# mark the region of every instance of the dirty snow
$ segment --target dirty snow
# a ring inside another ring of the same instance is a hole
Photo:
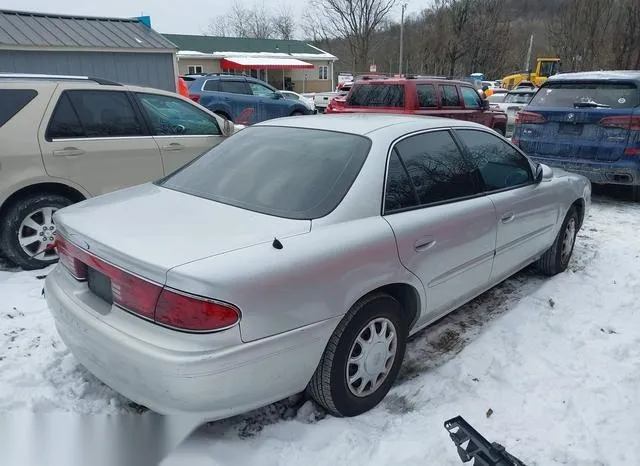
[[[578,238],[569,271],[547,281],[528,269],[417,335],[410,343],[400,379],[380,407],[355,419],[337,419],[326,415],[298,396],[241,417],[204,426],[162,464],[253,465],[461,465],[454,446],[443,427],[444,420],[460,414],[491,441],[499,441],[528,465],[640,465],[639,412],[636,401],[640,391],[640,239],[640,205],[601,197],[594,199],[593,209]],[[138,412],[139,408],[106,387],[80,367],[57,336],[42,296],[42,272],[18,272],[0,270],[0,410],[59,411],[86,413]]]

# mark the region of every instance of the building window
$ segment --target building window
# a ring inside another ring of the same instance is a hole
[[[191,65],[189,66],[188,67],[188,74],[202,74],[203,72],[203,66],[201,65]]]
[[[318,74],[320,80],[327,80],[328,78],[328,66],[319,66],[318,68],[319,72],[319,76]]]

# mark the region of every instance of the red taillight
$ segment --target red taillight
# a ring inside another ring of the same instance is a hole
[[[200,99],[200,95],[189,94],[189,98],[192,100],[197,103],[198,103]]]
[[[113,303],[130,312],[165,326],[187,331],[206,332],[224,329],[234,325],[240,320],[240,311],[232,305],[208,299],[184,294],[138,277],[106,262],[77,247],[58,235],[56,241],[56,247],[61,263],[78,280],[87,280],[88,266],[110,278]]]
[[[240,315],[240,311],[231,305],[188,295],[173,291],[165,288],[158,299],[155,316],[156,322],[174,328],[192,331],[208,331],[229,328],[238,322]]]
[[[545,123],[545,118],[541,114],[533,112],[525,111],[521,111],[516,114],[515,124],[536,124]]]
[[[628,148],[624,150],[624,154],[627,155],[640,155],[640,148]]]
[[[602,118],[599,123],[602,126],[608,128],[617,128],[636,131],[640,131],[640,116],[634,116],[628,115],[626,116],[614,116]]]

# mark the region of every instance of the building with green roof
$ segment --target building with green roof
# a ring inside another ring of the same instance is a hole
[[[239,38],[196,35],[165,34],[163,36],[178,47],[178,67],[181,75],[190,74],[223,72],[245,74],[261,79],[280,89],[288,88],[300,92],[328,92],[335,88],[334,62],[339,58],[304,41],[294,40]]]

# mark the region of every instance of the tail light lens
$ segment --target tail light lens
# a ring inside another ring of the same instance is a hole
[[[192,100],[197,103],[199,102],[200,98],[200,96],[199,95],[191,94],[190,93],[189,98]]]
[[[521,111],[516,114],[515,124],[540,124],[546,122],[545,118],[541,114],[533,112],[525,111]]]
[[[640,131],[640,116],[633,116],[630,115],[626,116],[615,116],[602,118],[599,123],[602,126],[608,128],[618,128],[628,130],[636,131]]]
[[[111,291],[114,304],[136,315],[174,329],[197,332],[209,332],[223,330],[236,324],[240,319],[240,311],[233,305],[209,299],[186,294],[143,279],[105,262],[70,243],[58,234],[56,245],[61,264],[78,280],[87,280],[89,266],[108,277],[111,282]]]

